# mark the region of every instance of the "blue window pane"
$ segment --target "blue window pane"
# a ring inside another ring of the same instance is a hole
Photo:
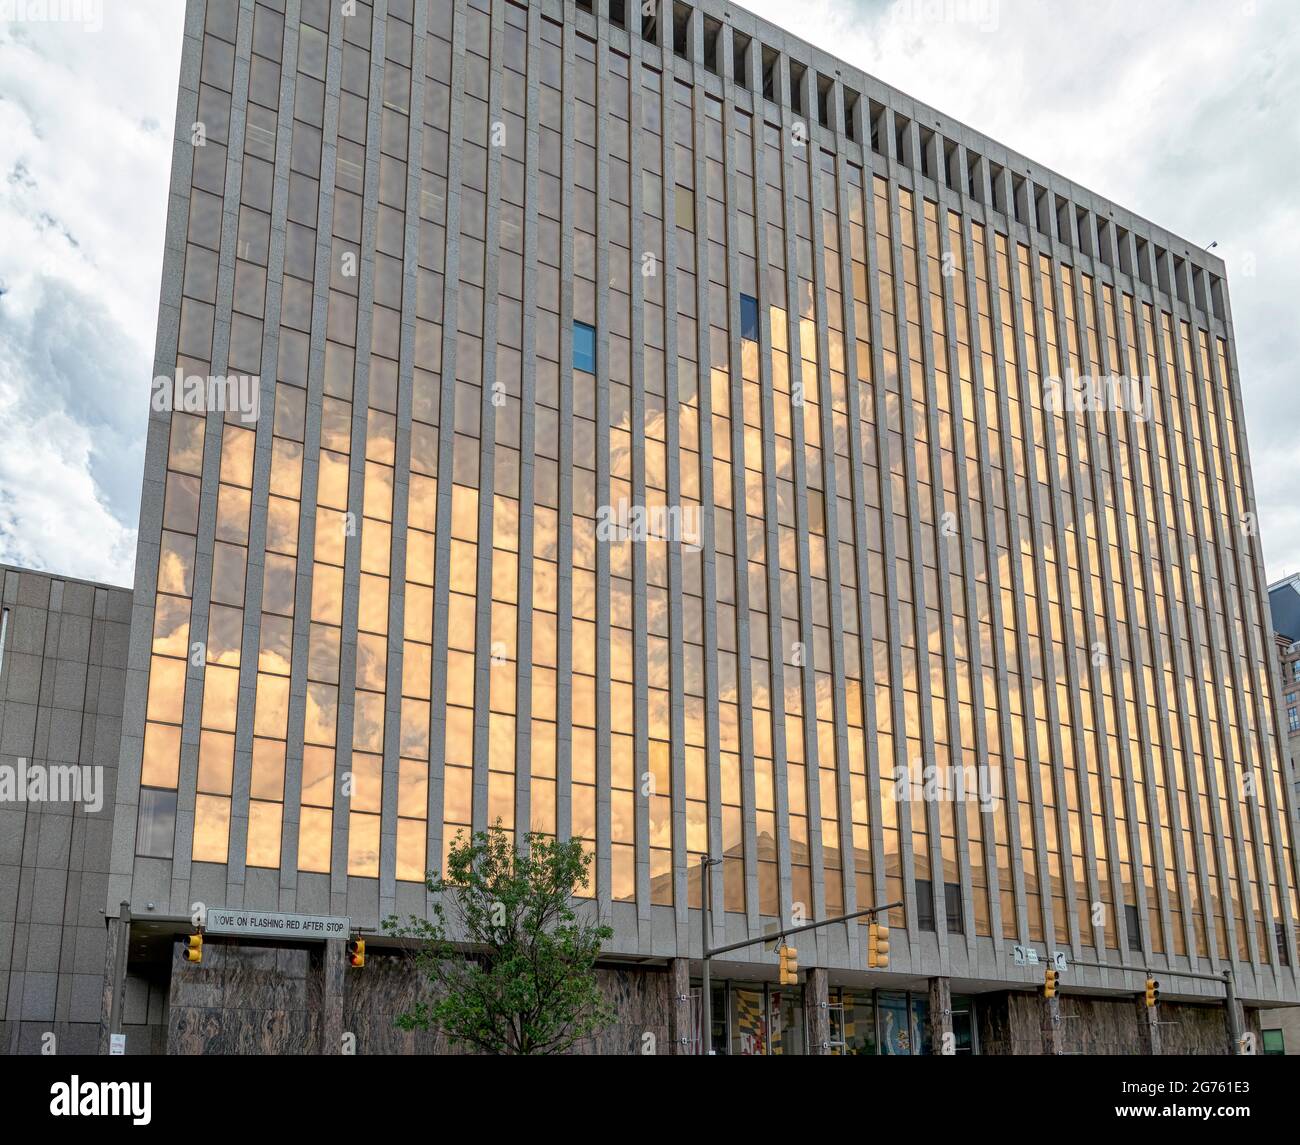
[[[758,303],[756,299],[741,293],[740,302],[741,339],[759,341],[759,318]]]
[[[574,339],[573,364],[575,369],[594,374],[596,370],[595,361],[595,330],[593,326],[574,321]]]

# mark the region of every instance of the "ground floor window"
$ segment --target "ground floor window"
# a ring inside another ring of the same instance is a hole
[[[740,1056],[804,1055],[808,1052],[809,1039],[802,988],[779,987],[765,983],[718,981],[712,982],[713,1053]],[[943,1052],[930,1041],[928,995],[912,992],[831,987],[828,997],[830,1053],[837,1055],[925,1055]],[[957,1055],[978,1053],[974,1001],[967,996],[952,996],[953,1051]],[[693,1052],[700,1053],[700,988],[698,983],[692,988]]]

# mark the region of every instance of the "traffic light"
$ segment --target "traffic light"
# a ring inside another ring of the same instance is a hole
[[[186,936],[182,953],[185,961],[192,963],[201,963],[203,952],[203,938],[202,934],[197,933]]]
[[[1159,982],[1152,978],[1147,978],[1145,984],[1145,1003],[1147,1007],[1154,1007],[1159,1000]]]
[[[347,949],[349,964],[352,968],[362,968],[365,964],[365,940],[359,937],[348,940]]]
[[[1059,982],[1059,971],[1052,969],[1045,970],[1044,985],[1044,997],[1050,999],[1056,996]]]
[[[779,980],[781,985],[797,985],[798,979],[797,948],[783,945],[779,949],[780,965]]]
[[[868,943],[868,968],[887,969],[889,960],[889,927],[874,921],[869,924]]]

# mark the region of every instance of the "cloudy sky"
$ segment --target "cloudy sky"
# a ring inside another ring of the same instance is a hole
[[[1289,0],[751,0],[745,6],[1014,149],[1200,244],[1216,241],[1228,270],[1266,560],[1270,578],[1300,571],[1300,416],[1294,383],[1300,351],[1300,8]],[[0,562],[123,584],[132,578],[183,10],[182,0],[102,0],[102,19],[92,24],[0,20]],[[0,14],[24,8],[4,0]]]

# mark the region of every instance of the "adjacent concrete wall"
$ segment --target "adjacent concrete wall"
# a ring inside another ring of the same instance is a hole
[[[29,770],[86,766],[102,805],[94,812],[83,802],[13,801],[6,795],[0,803],[0,1052],[96,1052],[100,1017],[106,931],[103,910],[107,888],[131,603],[130,590],[0,566],[0,606],[7,611],[7,629],[0,655],[0,766],[13,776],[26,759]]]

